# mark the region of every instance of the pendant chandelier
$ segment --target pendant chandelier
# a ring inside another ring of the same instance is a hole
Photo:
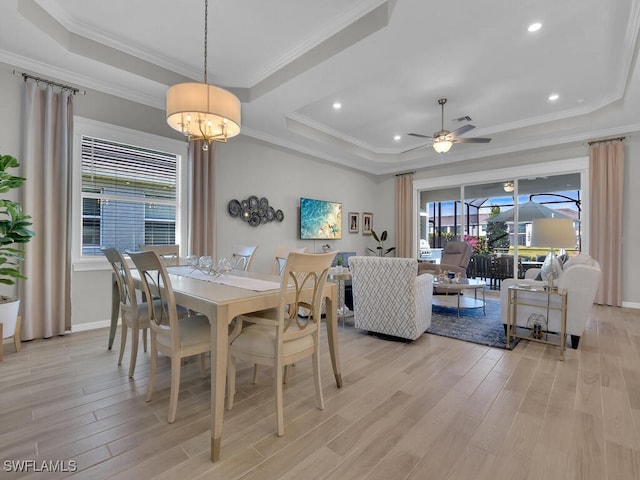
[[[170,126],[187,137],[189,141],[203,140],[203,150],[207,151],[211,142],[224,142],[240,133],[241,117],[241,107],[239,99],[232,93],[226,90],[207,83],[207,54],[208,32],[208,0],[205,0],[204,57],[204,83],[191,82],[178,84],[171,87],[167,90],[166,105],[167,122]]]

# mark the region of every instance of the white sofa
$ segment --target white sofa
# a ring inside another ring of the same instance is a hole
[[[563,271],[558,281],[558,288],[567,290],[567,334],[571,336],[571,345],[575,350],[583,333],[600,283],[602,274],[598,262],[587,255],[581,254],[569,259],[564,266]],[[515,284],[526,284],[544,287],[544,281],[529,278],[537,273],[538,269],[529,269],[526,279],[507,279],[502,281],[500,292],[502,321],[506,328],[508,317],[508,286]],[[517,326],[526,327],[529,316],[533,313],[546,315],[546,309],[518,305],[517,316]],[[549,310],[548,331],[561,332],[560,322],[561,314],[560,310]],[[528,295],[533,303],[540,303],[540,295],[535,293],[518,292],[518,299],[526,299]],[[552,305],[559,306],[561,299],[557,296],[551,296]]]
[[[408,258],[393,258],[356,256],[349,259],[349,264],[352,277],[352,286],[354,306],[354,320],[355,328],[406,339],[414,340],[423,334],[431,324],[433,278],[432,274],[417,275],[417,260]]]

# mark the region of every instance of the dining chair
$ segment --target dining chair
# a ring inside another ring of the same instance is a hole
[[[292,252],[302,253],[306,253],[308,249],[307,247],[303,247],[295,248],[283,246],[280,246],[276,248],[273,261],[271,273],[275,275],[281,275],[284,269],[288,255]]]
[[[248,271],[250,270],[252,265],[256,250],[258,249],[258,245],[248,246],[237,245],[233,247],[232,257],[233,261],[237,269]]]
[[[181,359],[200,354],[200,362],[203,379],[207,374],[205,363],[205,353],[211,351],[209,319],[204,315],[196,314],[179,320],[178,311],[172,286],[165,266],[157,253],[153,251],[130,253],[131,258],[139,271],[144,291],[149,299],[153,295],[159,298],[161,302],[161,309],[149,309],[151,336],[151,364],[146,398],[147,402],[151,401],[153,392],[157,366],[158,352],[171,357],[171,383],[168,422],[173,423],[176,417],[180,381]]]
[[[141,251],[155,251],[167,266],[171,265],[175,266],[179,265],[180,259],[180,247],[178,244],[168,245],[162,245],[140,244],[139,247]]]
[[[232,410],[235,393],[236,369],[236,359],[239,358],[253,363],[272,366],[275,372],[274,379],[276,402],[276,419],[278,436],[284,435],[283,402],[283,374],[284,367],[311,356],[317,406],[320,410],[324,408],[320,374],[319,342],[319,326],[321,322],[321,304],[324,286],[335,252],[320,254],[311,254],[292,252],[288,256],[281,279],[279,304],[276,318],[256,317],[248,317],[249,322],[236,322],[236,330],[232,335],[233,340],[229,347],[227,409]],[[299,317],[298,312],[299,307],[307,308],[310,312],[309,317]],[[295,293],[292,299],[290,293]]]
[[[118,361],[118,365],[122,364],[129,328],[132,332],[132,341],[129,371],[129,377],[133,378],[137,358],[140,330],[143,329],[143,342],[144,352],[147,352],[147,331],[149,327],[149,319],[148,306],[146,302],[138,302],[136,291],[129,267],[122,253],[117,248],[103,248],[103,253],[112,266],[119,293],[121,318],[122,324],[120,349]],[[159,308],[159,300],[153,300],[154,308]]]

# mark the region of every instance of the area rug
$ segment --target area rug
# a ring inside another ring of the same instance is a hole
[[[487,346],[506,349],[506,337],[500,314],[500,301],[486,300],[486,317],[481,308],[469,309],[461,309],[459,318],[455,308],[433,306],[431,326],[425,331],[428,333],[453,338]],[[510,349],[514,348],[520,339],[516,339],[511,342]]]

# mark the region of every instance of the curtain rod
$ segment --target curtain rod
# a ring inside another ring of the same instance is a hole
[[[586,143],[590,146],[596,144],[607,142],[619,141],[623,141],[627,138],[624,136],[620,137],[610,138],[607,139],[591,141],[590,141]]]
[[[35,76],[22,72],[18,72],[15,70],[12,71],[15,76],[22,76],[24,80],[30,79],[47,84],[47,85],[56,86],[64,90],[68,90],[74,95],[78,94],[85,95],[87,91],[78,89],[78,88],[56,82],[50,80]]]
[[[410,171],[408,172],[407,172],[395,174],[396,177],[401,176],[407,175],[411,175],[417,173],[414,171]]]

